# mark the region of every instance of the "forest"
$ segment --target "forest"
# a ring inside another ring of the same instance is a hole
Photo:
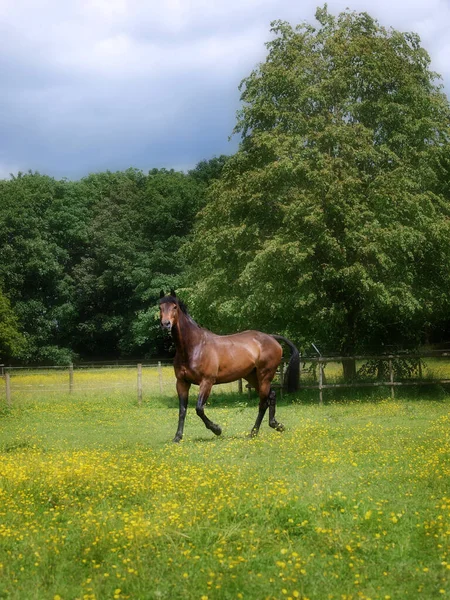
[[[295,26],[281,21],[273,22],[266,58],[240,83],[241,103],[233,133],[241,138],[235,155],[206,158],[188,172],[159,169],[93,173],[77,181],[60,180],[35,172],[19,173],[0,181],[0,361],[9,364],[66,364],[74,360],[104,360],[131,357],[161,357],[170,353],[170,341],[160,331],[155,310],[160,289],[177,288],[197,321],[219,333],[255,328],[288,336],[306,353],[313,342],[324,353],[389,352],[449,341],[450,325],[450,105],[438,75],[430,69],[431,60],[417,35],[383,27],[368,14],[346,11],[334,17],[325,7],[316,11],[316,23]]]
[[[211,180],[219,176],[226,157],[221,157],[202,162],[189,173],[154,168],[146,174],[136,169],[92,174],[78,181],[57,180],[38,173],[20,174],[0,183],[0,277],[2,293],[0,307],[4,329],[1,334],[0,357],[30,363],[66,364],[76,358],[105,359],[133,356],[162,356],[167,349],[167,341],[160,332],[153,311],[161,287],[178,287],[185,270],[185,261],[178,250],[191,232],[195,216],[206,202],[206,189]]]

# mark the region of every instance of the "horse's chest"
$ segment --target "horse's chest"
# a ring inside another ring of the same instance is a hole
[[[204,379],[217,376],[218,366],[214,358],[214,353],[208,353],[204,351],[202,352],[198,352],[191,356],[186,361],[179,358],[175,361],[174,365],[177,378],[182,379],[191,383],[198,384]]]
[[[176,366],[175,369],[177,379],[181,379],[194,384],[199,384],[203,378],[203,374],[197,370],[191,368],[187,366],[180,366],[177,368]]]

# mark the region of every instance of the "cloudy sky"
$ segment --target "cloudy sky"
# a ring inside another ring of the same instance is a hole
[[[264,43],[270,39],[270,21],[281,18],[295,24],[305,21],[313,22],[316,7],[324,3],[318,0],[115,0],[0,0],[0,177],[30,169],[58,177],[78,178],[94,171],[124,169],[131,166],[147,170],[156,166],[187,170],[203,159],[236,151],[238,139],[229,140],[239,103],[238,84],[265,55]],[[419,34],[432,59],[432,68],[442,75],[446,90],[450,90],[450,0],[328,0],[329,11],[335,15],[347,7],[357,11],[367,11],[384,25]]]

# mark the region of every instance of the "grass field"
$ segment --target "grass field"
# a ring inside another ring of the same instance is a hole
[[[264,423],[258,439],[245,438],[256,417],[256,401],[231,394],[217,395],[206,413],[224,428],[224,435],[218,439],[205,429],[192,408],[188,413],[184,440],[178,446],[170,442],[176,430],[177,413],[175,401],[154,395],[138,407],[134,393],[93,391],[78,395],[46,394],[16,397],[11,410],[2,405],[0,416],[0,597],[13,600],[170,599],[355,599],[445,598],[450,596],[450,402],[416,400],[337,403],[322,407],[285,401],[276,413],[287,428],[283,435],[273,431]]]
[[[62,368],[19,369],[10,371],[12,395],[19,401],[52,396],[58,397],[65,394],[69,391],[70,381],[68,367]],[[121,394],[126,394],[137,390],[137,370],[135,366],[120,368],[75,368],[73,375],[73,393],[90,396],[92,394],[117,392]],[[159,370],[154,366],[144,366],[142,370],[142,388],[144,397],[164,396],[170,398],[174,396],[175,384],[173,366],[164,366]],[[214,387],[212,393],[238,392],[238,382],[232,383]],[[5,398],[5,386],[0,378],[0,401]]]
[[[88,397],[93,394],[115,394],[128,395],[134,392],[137,398],[137,373],[136,364],[123,367],[84,368],[77,365],[70,380],[68,367],[52,368],[9,369],[11,391],[14,404],[44,397],[57,399],[66,394],[71,387],[73,395]],[[163,366],[159,369],[154,365],[143,366],[141,384],[144,398],[164,397],[174,399],[174,374],[172,366]],[[424,380],[441,379],[450,379],[450,361],[447,356],[442,358],[427,358],[422,361],[422,376]],[[328,362],[324,368],[326,383],[343,383],[342,363]],[[301,384],[306,385],[318,385],[317,365],[307,361],[302,364]],[[213,387],[212,396],[238,392],[238,382]],[[317,401],[319,392],[312,390],[303,390],[298,396],[303,400]],[[424,388],[415,388],[406,393],[396,390],[403,396],[425,396]],[[346,398],[347,391],[340,393],[327,391],[324,399]],[[360,382],[378,381],[376,377],[367,374],[358,376]],[[0,403],[6,399],[5,385],[0,377]],[[398,372],[395,360],[394,367],[396,381],[402,381],[402,374]],[[357,361],[357,369],[363,365],[363,361]],[[418,378],[418,372],[414,372],[411,379]],[[389,374],[385,374],[385,381],[389,380]],[[275,382],[279,383],[278,374]],[[436,390],[431,390],[432,397]],[[385,387],[386,394],[390,391]],[[370,396],[374,394],[363,394]]]

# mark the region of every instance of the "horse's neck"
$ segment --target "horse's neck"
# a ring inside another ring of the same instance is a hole
[[[177,352],[180,356],[183,362],[189,362],[190,353],[197,343],[200,336],[201,328],[200,328],[182,313],[181,314],[179,320],[173,331],[173,336]]]

